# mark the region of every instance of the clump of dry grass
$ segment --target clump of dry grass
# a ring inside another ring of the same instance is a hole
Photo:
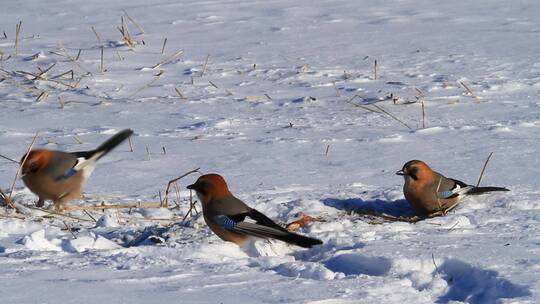
[[[138,42],[132,37],[130,33],[127,25],[123,16],[121,18],[121,25],[117,28],[120,32],[122,36],[122,42],[123,40],[130,49],[131,49],[135,48],[138,44]]]

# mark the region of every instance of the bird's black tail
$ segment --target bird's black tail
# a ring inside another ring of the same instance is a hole
[[[233,231],[265,239],[272,238],[302,247],[306,248],[310,248],[313,246],[323,244],[321,240],[304,236],[290,232],[276,223],[266,216],[255,209],[251,209],[246,213],[240,214],[241,218],[238,218],[235,222],[232,228]],[[244,221],[246,215],[252,219],[256,220],[256,223],[248,222]]]
[[[276,239],[292,244],[305,248],[310,248],[316,245],[320,245],[324,243],[321,240],[309,237],[308,237],[293,233],[289,233],[289,234],[281,236],[277,236]]]
[[[95,155],[99,153],[99,154],[95,160],[98,160],[124,141],[133,134],[133,130],[129,129],[126,129],[119,132],[110,138],[102,144],[97,148],[91,151],[75,152],[74,154],[79,157],[83,157],[88,159]]]
[[[501,187],[474,187],[472,188],[465,193],[468,195],[478,195],[490,192],[501,191],[510,191],[509,189]]]

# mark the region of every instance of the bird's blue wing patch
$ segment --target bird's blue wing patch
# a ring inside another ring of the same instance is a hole
[[[55,179],[56,181],[60,181],[65,180],[71,177],[77,173],[78,171],[73,168],[70,168],[69,170],[65,172],[65,174],[60,176]]]
[[[215,222],[219,225],[229,230],[234,229],[237,223],[226,215],[219,215],[214,217]]]
[[[454,192],[452,191],[445,191],[441,192],[438,192],[438,196],[439,198],[446,199],[452,196],[453,194],[454,196]]]

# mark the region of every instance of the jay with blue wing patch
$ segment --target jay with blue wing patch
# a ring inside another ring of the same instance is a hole
[[[496,191],[509,191],[508,189],[499,187],[478,187],[470,185],[455,179],[448,178],[432,170],[425,162],[418,160],[411,160],[404,165],[402,169],[395,174],[404,176],[405,182],[403,190],[407,200],[419,215],[429,215],[438,212],[444,212],[456,206],[462,198],[468,195],[476,195]]]
[[[97,148],[89,151],[73,152],[67,152],[42,149],[31,150],[28,154],[23,156],[21,160],[22,166],[22,177],[23,181],[28,188],[39,197],[37,205],[39,207],[43,206],[45,200],[52,200],[56,209],[62,211],[68,201],[81,198],[86,181],[94,169],[97,161],[133,134],[132,130],[126,129],[116,134]]]
[[[217,174],[207,174],[202,176],[193,184],[186,188],[195,190],[203,207],[203,214],[205,221],[209,227],[217,236],[226,241],[233,242],[241,246],[245,244],[248,240],[255,238],[266,239],[276,239],[291,244],[306,248],[310,248],[315,245],[321,245],[322,241],[290,232],[267,217],[255,209],[251,208],[237,198],[229,191],[228,186],[223,177]]]

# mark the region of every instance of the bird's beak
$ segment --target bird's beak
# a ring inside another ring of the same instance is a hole
[[[401,176],[405,175],[405,172],[402,170],[397,171],[395,174],[397,175],[401,175]]]
[[[192,184],[187,186],[187,190],[188,189],[196,191],[197,195],[207,195],[207,191],[205,189],[204,185],[201,184],[196,182],[197,183]]]

